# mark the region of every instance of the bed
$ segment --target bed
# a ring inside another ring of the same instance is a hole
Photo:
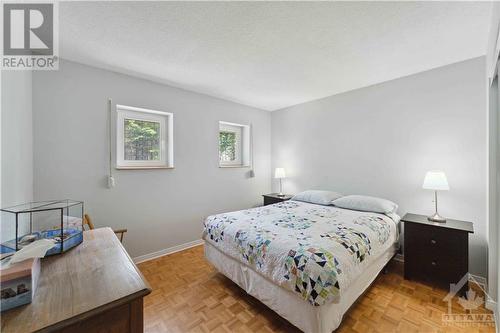
[[[353,210],[292,200],[272,205],[210,216],[204,222],[205,256],[219,271],[295,326],[305,332],[331,332],[339,326],[346,311],[369,286],[388,262],[395,254],[398,247],[398,227],[399,217],[395,214],[383,214]]]

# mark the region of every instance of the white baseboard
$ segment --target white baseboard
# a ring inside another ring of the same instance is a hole
[[[201,239],[178,245],[151,253],[143,255],[133,258],[134,263],[136,263],[136,264],[150,260],[167,255],[187,249],[193,247],[198,246],[204,244],[204,241]]]

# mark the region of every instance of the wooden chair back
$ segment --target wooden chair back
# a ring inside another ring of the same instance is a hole
[[[84,214],[84,216],[83,223],[84,229],[86,225],[89,229],[89,230],[93,230],[94,228],[94,226],[90,217],[88,214]]]
[[[86,225],[90,231],[94,229],[94,225],[92,221],[92,220],[88,214],[84,214],[83,223],[83,228],[85,229]],[[127,229],[116,229],[118,230],[114,230],[114,231],[116,235],[120,240],[121,243],[123,240],[124,233],[128,232],[127,231]]]

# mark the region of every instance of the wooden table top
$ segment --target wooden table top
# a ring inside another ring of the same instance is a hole
[[[56,255],[42,259],[38,286],[32,303],[1,313],[1,329],[2,333],[17,332],[47,331],[64,327],[116,306],[127,303],[136,298],[143,297],[151,292],[151,288],[133,262],[114,233],[110,228],[102,228],[83,232],[84,241],[80,245],[61,255]]]

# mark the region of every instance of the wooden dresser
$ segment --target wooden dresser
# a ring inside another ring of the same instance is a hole
[[[150,293],[151,289],[113,232],[109,227],[84,231],[84,240],[82,244],[62,255],[57,255],[42,259],[40,276],[35,296],[31,304],[4,312],[1,316],[1,333],[17,332],[69,332],[73,333],[88,332],[143,332],[143,297]]]
[[[445,223],[434,222],[428,221],[426,216],[414,214],[406,214],[401,220],[404,224],[404,277],[407,279],[413,279],[439,286],[449,291],[450,284],[457,284],[468,271],[468,265],[469,257],[468,253],[469,247],[468,239],[469,233],[473,233],[473,224],[470,222],[448,219]],[[467,282],[462,289],[462,292],[467,290]]]

